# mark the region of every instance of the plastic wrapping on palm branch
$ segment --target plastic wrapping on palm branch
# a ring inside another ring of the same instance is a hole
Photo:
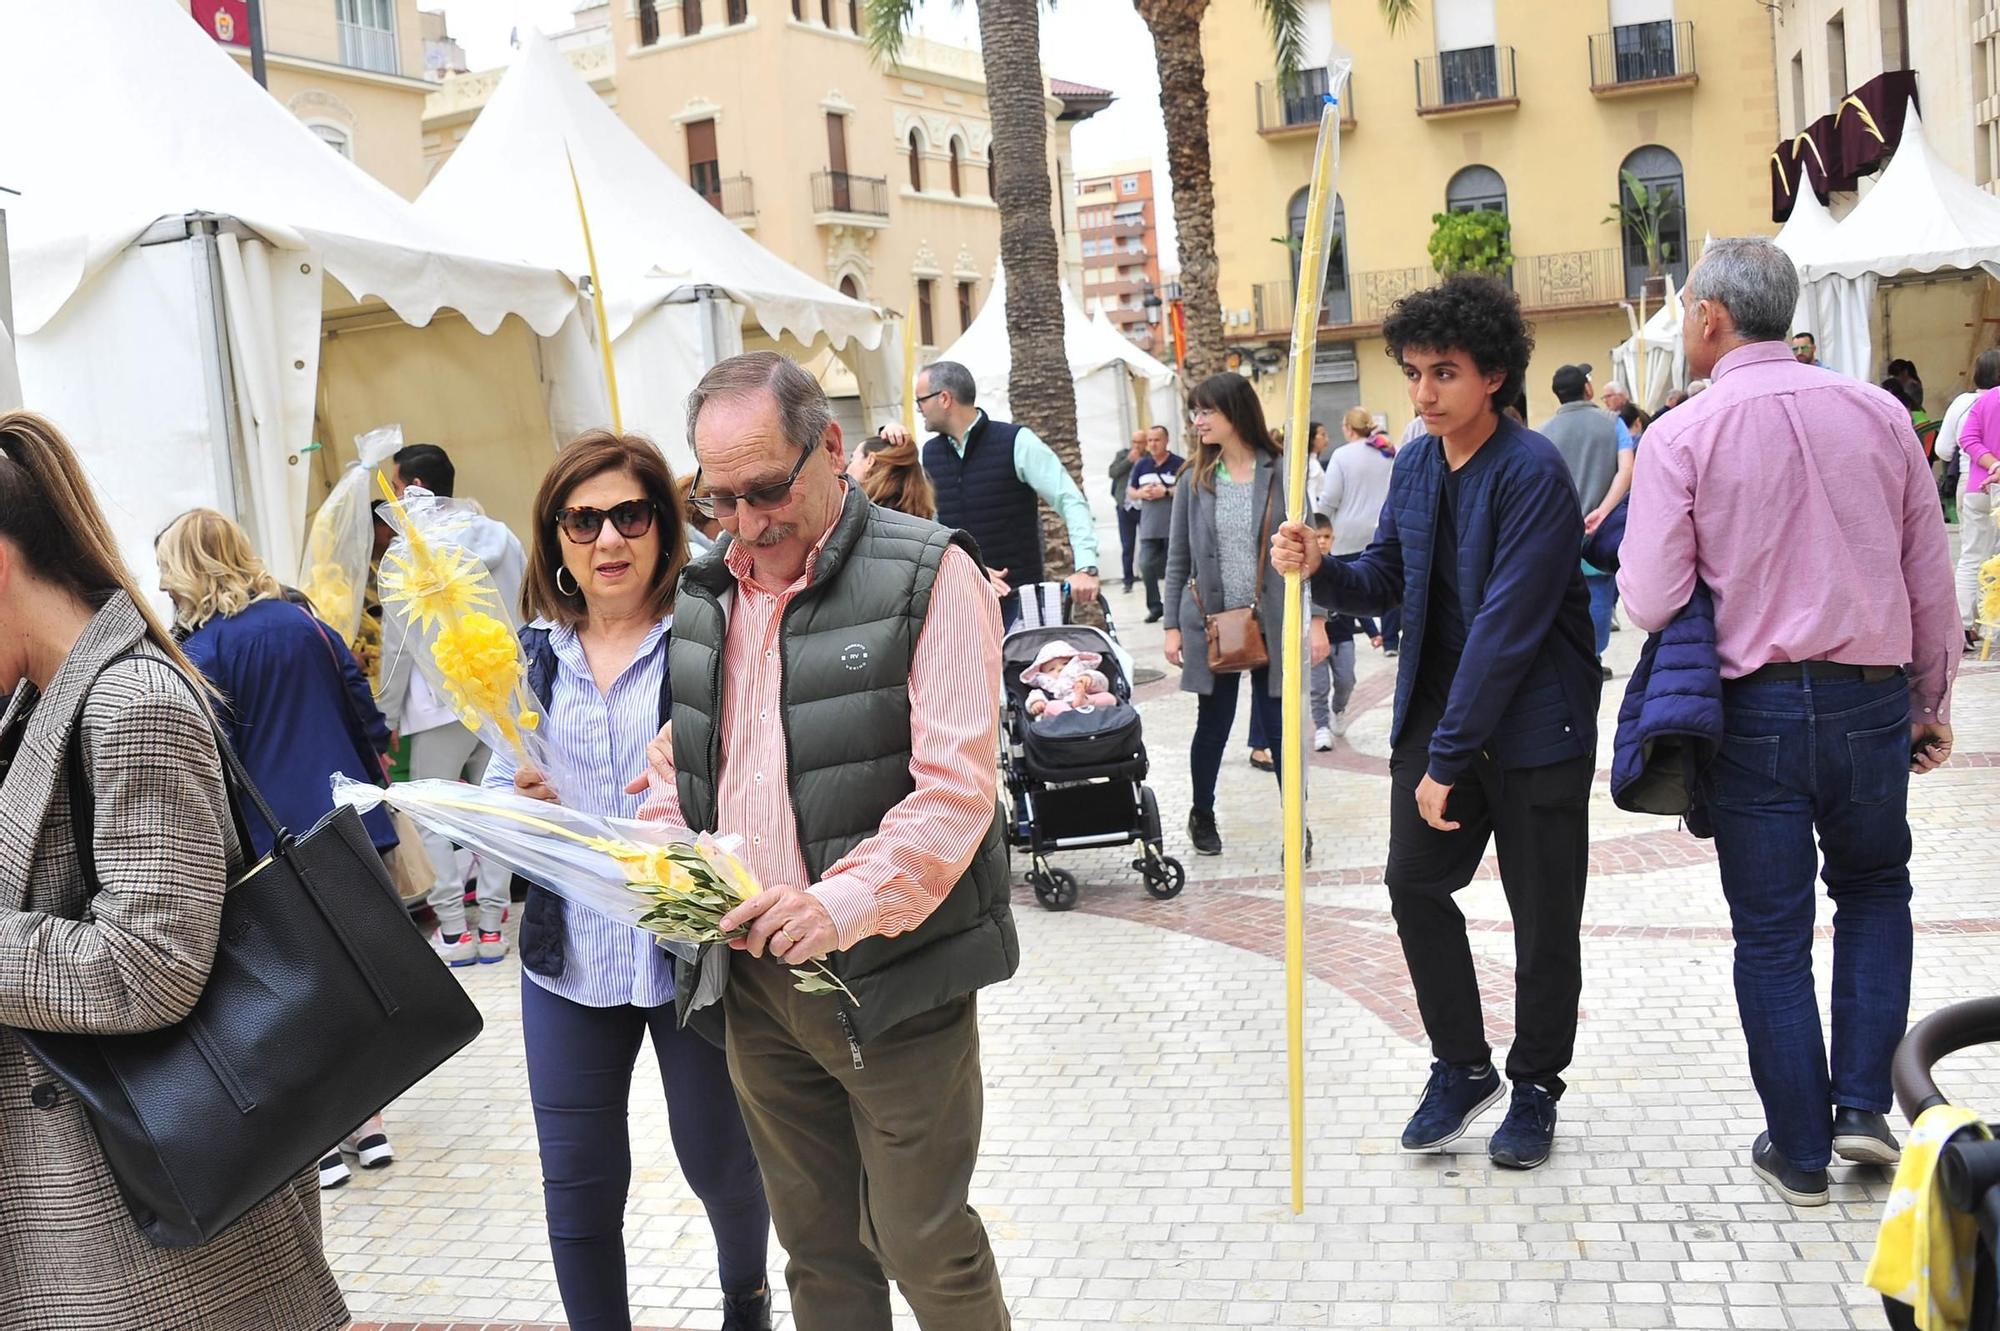
[[[436,779],[397,783],[385,789],[335,775],[333,799],[363,812],[385,804],[482,857],[497,861],[582,909],[651,933],[660,947],[691,961],[701,946],[726,942],[743,931],[723,932],[722,917],[763,890],[741,857],[741,837],[700,834],[668,824],[598,816],[503,791]],[[817,962],[793,970],[800,991],[848,993],[831,971]]]
[[[429,684],[489,747],[512,754],[518,766],[535,768],[560,791],[562,773],[551,770],[547,749],[536,734],[540,721],[539,707],[527,688],[525,659],[519,645],[516,622],[483,561],[465,542],[478,511],[465,502],[440,497],[412,485],[398,501],[383,483],[380,513],[396,534],[378,566],[377,584],[384,615],[396,615],[405,630],[403,643]]]
[[[387,425],[355,437],[357,460],[347,465],[314,516],[302,552],[296,585],[309,599],[320,619],[336,630],[352,648],[360,641],[374,537],[372,499],[376,469],[402,447],[401,426]]]

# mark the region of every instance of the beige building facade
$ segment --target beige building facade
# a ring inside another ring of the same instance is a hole
[[[629,127],[694,188],[763,245],[809,274],[859,299],[907,313],[916,326],[920,357],[943,351],[970,325],[991,289],[999,252],[1000,218],[989,185],[992,132],[979,53],[912,37],[895,64],[878,65],[860,33],[861,0],[610,0],[578,12],[576,30],[555,37],[564,54]],[[447,80],[432,97],[424,121],[424,152],[431,172],[451,155],[505,71],[491,71]],[[1049,99],[1052,177],[1069,180],[1069,128],[1109,101],[1103,90],[1059,83]],[[1056,219],[1066,253],[1080,258],[1071,191],[1057,190]]]
[[[1765,159],[1778,132],[1769,18],[1761,7],[1730,0],[1435,0],[1397,35],[1387,31],[1372,0],[1336,0],[1316,13],[1307,50],[1339,48],[1354,61],[1345,99],[1335,246],[1314,366],[1314,416],[1331,421],[1348,406],[1363,405],[1398,429],[1411,417],[1402,375],[1384,354],[1380,324],[1397,297],[1437,281],[1428,250],[1436,213],[1491,208],[1507,215],[1514,259],[1510,277],[1535,327],[1537,348],[1527,382],[1531,421],[1553,411],[1550,375],[1561,363],[1592,363],[1600,386],[1610,377],[1610,350],[1630,333],[1625,305],[1657,291],[1642,247],[1607,220],[1625,169],[1680,200],[1666,227],[1664,269],[1679,281],[1703,235],[1772,233]],[[1309,171],[1327,74],[1310,68],[1291,84],[1279,83],[1268,34],[1237,5],[1216,5],[1204,24],[1222,303],[1233,358],[1275,408],[1286,389],[1296,241],[1303,234]]]
[[[333,150],[342,153],[403,197],[413,199],[427,180],[422,127],[424,102],[433,85],[425,80],[426,38],[416,0],[261,0],[268,90]],[[176,0],[212,36],[234,38],[222,44],[247,70],[251,63],[241,5],[208,0]]]

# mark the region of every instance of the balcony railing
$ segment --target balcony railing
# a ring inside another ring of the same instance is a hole
[[[1365,271],[1347,275],[1344,283],[1339,274],[1329,274],[1329,283],[1322,300],[1319,324],[1322,328],[1380,323],[1400,297],[1434,284],[1439,278],[1430,268],[1420,267]],[[1254,318],[1259,331],[1274,333],[1290,330],[1294,316],[1296,287],[1291,279],[1261,283],[1253,291]]]
[[[820,214],[843,214],[884,218],[889,216],[887,178],[861,176],[846,172],[828,170],[812,173],[811,186],[815,213]]]
[[[388,74],[400,73],[396,37],[393,31],[336,20],[340,64],[348,67]]]
[[[727,217],[733,220],[755,219],[757,212],[755,204],[753,183],[750,177],[740,175],[721,179],[714,191],[706,195],[708,201]]]
[[[1523,307],[1538,309],[1613,303],[1627,298],[1626,269],[1621,249],[1615,248],[1517,256],[1511,278]]]
[[[744,24],[748,18],[747,0],[639,0],[638,7],[641,46],[654,46],[665,40],[695,36],[708,29]]]
[[[1692,22],[1661,21],[1627,25],[1589,37],[1592,90],[1601,93],[1639,85],[1666,82],[1693,82],[1697,74]]]
[[[1277,79],[1260,82],[1256,86],[1259,132],[1266,135],[1313,129],[1319,125],[1324,96],[1330,91],[1328,71],[1324,68],[1301,69],[1291,80]],[[1351,127],[1354,121],[1353,103],[1354,83],[1351,73],[1341,99],[1340,121],[1344,129]]]
[[[1444,52],[1414,61],[1418,113],[1433,114],[1492,104],[1510,104],[1518,100],[1515,53],[1512,46],[1485,46]]]

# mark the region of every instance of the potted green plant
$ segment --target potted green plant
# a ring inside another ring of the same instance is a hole
[[[1438,213],[1433,216],[1434,231],[1427,247],[1434,268],[1441,276],[1464,270],[1505,278],[1514,264],[1510,223],[1506,214],[1494,209]]]
[[[1622,186],[1621,193],[1606,221],[1620,226],[1621,236],[1628,234],[1640,243],[1648,268],[1644,289],[1648,299],[1663,299],[1665,292],[1665,264],[1674,261],[1673,245],[1663,237],[1681,207],[1676,189],[1670,185],[1648,186],[1628,169],[1620,172]]]

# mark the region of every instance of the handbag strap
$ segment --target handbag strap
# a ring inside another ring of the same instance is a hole
[[[1256,573],[1252,600],[1248,608],[1255,615],[1260,602],[1268,551],[1270,516],[1278,481],[1274,471],[1261,516],[1256,549]],[[1202,604],[1198,586],[1198,578],[1191,571],[1188,584],[1195,601],[1198,613],[1207,619],[1207,613]]]
[[[294,605],[314,628],[325,648],[334,673],[334,681],[339,693],[344,726],[360,760],[363,773],[377,785],[387,786],[387,779],[382,775],[380,759],[366,737],[366,726],[356,710],[352,698],[348,693],[346,675],[324,622],[304,607]]]
[[[225,794],[242,852],[247,856],[252,845],[241,801],[247,798],[272,834],[275,847],[288,847],[290,838],[255,785],[191,680],[172,662],[130,650],[104,663],[86,686],[66,746],[65,760],[73,835],[82,872],[93,896],[101,887],[94,860],[94,797],[82,749],[83,704],[99,679],[111,667],[129,659],[165,666],[189,691],[201,708],[222,762]]]

